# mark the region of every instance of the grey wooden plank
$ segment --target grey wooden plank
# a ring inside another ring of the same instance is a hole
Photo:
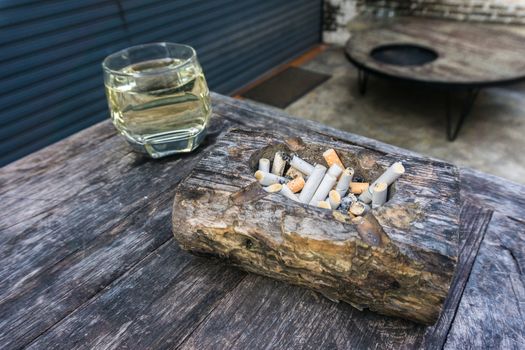
[[[192,256],[180,250],[175,240],[171,239],[127,273],[122,276],[91,300],[76,310],[29,345],[28,349],[83,349],[146,348],[155,349],[175,347],[216,307],[216,303],[232,290],[246,275],[238,270],[226,268],[223,264]]]
[[[230,124],[214,119],[211,135],[201,149],[191,155],[173,157],[159,161],[149,160],[131,153],[120,138],[112,137],[102,140],[98,146],[86,147],[79,153],[72,152],[73,158],[68,164],[61,164],[66,157],[60,153],[61,143],[52,146],[36,156],[35,163],[47,153],[52,160],[56,153],[57,162],[51,162],[48,170],[38,166],[30,170],[39,181],[34,183],[29,179],[27,189],[16,190],[18,185],[23,185],[24,179],[9,183],[16,196],[0,203],[1,210],[8,210],[10,205],[26,210],[16,210],[10,213],[15,219],[11,222],[2,217],[1,223],[2,231],[0,249],[0,275],[3,282],[0,286],[0,313],[8,315],[0,323],[0,346],[17,347],[33,339],[87,300],[132,266],[146,254],[169,237],[170,212],[174,188],[179,181],[188,174],[205,149],[213,145],[214,135]],[[23,159],[8,168],[8,172],[17,173],[20,168],[31,167],[31,159]],[[153,236],[160,223],[149,221],[148,215],[161,215],[165,229]],[[95,127],[91,131],[94,140],[100,128]],[[35,188],[50,190],[39,193]],[[43,196],[36,200],[32,194]],[[97,271],[94,266],[107,269]],[[110,253],[108,247],[114,248]]]
[[[521,349],[525,348],[525,223],[499,214],[495,213],[487,231],[469,279],[445,345],[445,349]]]
[[[324,348],[374,348],[381,349],[414,348],[441,348],[454,315],[476,253],[492,213],[465,202],[461,211],[462,223],[460,234],[462,245],[460,261],[455,280],[446,303],[445,310],[437,324],[427,328],[401,319],[380,316],[368,311],[359,311],[344,303],[334,303],[314,293],[298,287],[291,286],[264,278],[250,275],[231,293],[224,299],[210,315],[185,341],[182,348],[230,348],[234,349],[293,348],[315,349]]]
[[[0,347],[4,349],[17,348],[30,342],[98,293],[147,255],[172,238],[170,221],[171,213],[171,196],[167,195],[154,199],[142,208],[121,218],[118,224],[103,234],[100,238],[87,243],[86,246],[71,253],[55,264],[25,279],[21,278],[10,294],[5,294],[0,304],[0,314],[4,316],[0,320]]]
[[[519,220],[525,221],[525,186],[496,176],[470,169],[464,168],[460,170],[461,188],[461,196],[474,202],[481,206],[489,208]]]
[[[461,299],[475,260],[493,214],[491,210],[485,208],[481,208],[467,201],[462,207],[460,236],[460,251],[459,258],[451,290],[445,304],[439,320],[434,326],[427,329],[421,346],[424,348],[442,348],[455,316]]]
[[[123,141],[114,137],[109,143],[98,147],[98,154],[87,152],[79,154],[68,166],[58,168],[36,175],[39,179],[39,185],[27,185],[27,192],[21,188],[16,198],[16,205],[9,201],[0,203],[0,212],[6,210],[7,219],[2,218],[2,222],[14,223],[4,227],[0,240],[0,277],[4,282],[0,287],[0,300],[12,293],[20,290],[21,279],[35,275],[56,263],[72,252],[83,249],[88,243],[119,224],[120,220],[147,203],[154,197],[172,189],[182,178],[186,176],[206,148],[206,145],[190,156],[173,157],[161,160],[150,160],[130,152]],[[40,193],[36,192],[40,199],[53,199],[48,202],[34,200],[33,192],[38,190],[33,188],[48,189]],[[227,125],[216,120],[217,132]],[[10,203],[20,209],[10,213]],[[41,219],[34,219],[34,209],[40,214]],[[22,209],[26,207],[32,208],[29,213]],[[211,137],[207,147],[213,143]]]

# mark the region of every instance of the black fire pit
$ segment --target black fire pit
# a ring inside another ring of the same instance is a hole
[[[438,56],[437,52],[429,48],[412,44],[392,44],[388,45],[382,45],[372,49],[370,56],[377,61],[388,64],[402,66],[413,66],[422,65],[434,61]]]
[[[525,29],[513,26],[482,24],[474,25],[462,22],[426,19],[411,17],[400,17],[381,24],[372,23],[372,28],[353,33],[346,45],[346,57],[359,69],[358,84],[361,94],[365,94],[369,74],[387,78],[434,86],[446,90],[446,123],[447,137],[451,142],[456,138],[466,117],[469,113],[481,88],[518,82],[525,79]],[[453,126],[451,107],[451,92],[461,90],[466,96],[462,104],[457,120]]]

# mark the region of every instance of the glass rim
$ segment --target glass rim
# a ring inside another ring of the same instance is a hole
[[[103,60],[102,65],[103,70],[114,75],[134,77],[157,75],[164,72],[173,70],[181,67],[191,62],[196,56],[196,52],[194,48],[189,45],[169,42],[154,42],[150,43],[142,44],[131,46],[113,53],[109,55]],[[189,49],[191,53],[190,57],[176,65],[167,67],[157,70],[153,72],[143,72],[125,73],[121,71],[109,68],[107,63],[111,59],[117,56],[122,55],[127,51],[131,49],[137,49],[149,47],[153,46],[174,46],[183,47]]]

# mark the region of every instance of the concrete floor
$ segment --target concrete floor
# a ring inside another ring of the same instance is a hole
[[[372,77],[369,81],[367,96],[360,96],[357,90],[357,70],[347,61],[341,48],[332,47],[323,52],[311,61],[303,65],[303,68],[332,75],[330,79],[288,107],[286,111],[293,115],[321,122],[339,129],[362,135],[448,161],[458,165],[470,167],[500,176],[525,185],[525,84],[482,90],[456,141],[448,142],[445,135],[445,93],[431,88],[423,88]]]

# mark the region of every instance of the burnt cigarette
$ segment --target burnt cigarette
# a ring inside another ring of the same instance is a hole
[[[316,205],[319,201],[323,201],[328,195],[328,194],[333,187],[336,183],[337,181],[336,177],[333,176],[327,173],[323,178],[309,203],[311,205]]]
[[[357,201],[355,202],[353,202],[349,210],[350,213],[356,216],[360,216],[364,214],[366,211],[367,207],[364,203]]]
[[[369,187],[369,183],[359,182],[351,182],[350,185],[350,192],[354,194],[361,194],[367,192],[367,191]],[[361,199],[361,197],[358,198]]]
[[[269,193],[276,193],[281,191],[283,186],[283,185],[277,183],[266,187],[263,187],[264,190]]]
[[[322,165],[317,164],[314,169],[309,176],[300,194],[299,198],[300,202],[305,204],[309,204],[316,191],[322,181],[327,169]],[[320,198],[323,199],[325,198]]]
[[[301,172],[307,176],[310,176],[313,172],[315,168],[314,166],[307,162],[297,156],[295,156],[295,154],[290,162],[290,166],[293,167]]]
[[[299,176],[288,182],[286,186],[288,186],[293,193],[295,193],[300,192],[303,188],[305,184],[305,181],[303,177],[301,176]]]
[[[265,172],[270,172],[270,160],[266,158],[261,158],[260,160],[259,158],[258,169],[259,170]]]
[[[282,188],[280,192],[282,194],[286,197],[294,201],[295,201],[299,202],[299,198],[295,195],[289,187],[285,185],[286,186],[282,186]]]
[[[276,183],[283,184],[287,182],[287,178],[281,177],[271,173],[265,172],[259,170],[255,172],[255,177],[258,182],[262,185],[264,186],[268,186]]]
[[[339,193],[335,190],[331,190],[329,193],[328,197],[328,201],[332,210],[336,210],[339,206],[341,203],[341,197]]]
[[[317,203],[317,207],[325,209],[331,209],[331,205],[326,201],[318,201]]]
[[[376,208],[382,205],[386,202],[387,196],[387,192],[388,187],[386,183],[384,182],[380,182],[375,184],[372,190],[372,208]]]
[[[371,190],[376,183],[382,182],[387,184],[387,187],[391,185],[395,181],[405,172],[405,169],[401,162],[396,162],[390,166],[381,176],[372,183],[369,189],[361,194],[359,198],[361,201],[368,204],[372,201],[372,194]]]
[[[279,151],[275,153],[274,159],[273,161],[271,173],[276,175],[281,176],[283,175],[286,164],[286,162],[284,158],[283,153]]]
[[[327,149],[323,154],[323,156],[328,165],[331,166],[334,164],[337,164],[341,169],[345,169],[345,167],[334,149]]]
[[[344,197],[348,191],[351,182],[354,174],[354,170],[351,168],[346,168],[342,173],[337,184],[335,189],[339,194],[342,197]]]
[[[345,213],[348,212],[352,203],[357,201],[357,197],[351,193],[341,199],[341,203],[338,209],[343,212]]]
[[[328,170],[327,173],[328,174],[336,178],[336,179],[339,178],[339,177],[343,171],[343,169],[337,164],[332,164]]]

